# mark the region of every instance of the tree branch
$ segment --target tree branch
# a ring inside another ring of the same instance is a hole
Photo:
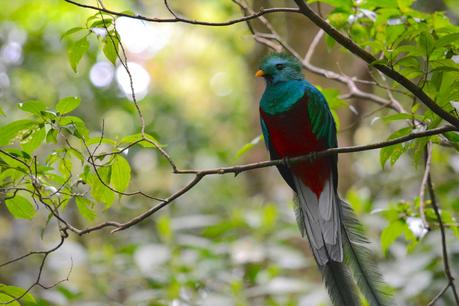
[[[441,236],[442,253],[444,270],[445,275],[448,280],[448,286],[451,287],[456,304],[459,306],[459,296],[456,288],[454,282],[454,278],[451,271],[449,259],[448,255],[446,237],[446,233],[440,212],[440,209],[437,203],[435,193],[434,191],[430,173],[427,176],[427,185],[429,192],[430,197],[432,206],[439,224]],[[443,290],[434,298],[436,299],[440,298],[447,290]]]
[[[448,282],[446,286],[444,286],[440,292],[425,306],[431,306],[435,305],[435,304],[440,297],[447,291],[451,284]]]
[[[314,152],[301,156],[294,157],[275,160],[258,162],[249,164],[235,166],[196,170],[198,169],[184,170],[177,169],[174,173],[181,174],[194,174],[195,176],[187,185],[167,198],[161,203],[153,207],[130,220],[113,229],[112,233],[126,229],[144,220],[156,212],[168,205],[173,201],[189,191],[202,180],[202,178],[208,175],[221,175],[231,173],[235,175],[246,171],[274,166],[282,165],[286,163],[290,165],[302,161],[306,161],[342,153],[348,153],[372,150],[409,141],[415,139],[439,134],[450,131],[457,131],[453,126],[446,126],[435,129],[417,132],[413,132],[409,135],[373,144],[357,146],[333,148],[318,152]],[[109,224],[101,224],[98,228],[109,226]],[[86,232],[94,231],[90,227]],[[113,221],[110,226],[114,225]]]
[[[175,14],[173,18],[165,18],[147,17],[140,15],[135,15],[135,16],[124,13],[118,12],[108,9],[80,3],[72,0],[63,0],[69,3],[80,7],[99,11],[114,15],[121,17],[125,17],[145,21],[159,23],[174,23],[178,22],[190,24],[194,25],[211,26],[227,26],[247,21],[248,20],[255,19],[262,15],[280,12],[300,13],[300,10],[296,8],[290,8],[286,7],[280,8],[275,8],[261,9],[257,12],[251,15],[229,20],[222,22],[212,22],[202,21],[190,19],[184,17],[180,17]]]
[[[423,177],[421,184],[419,195],[420,203],[420,215],[423,223],[423,227],[428,230],[430,229],[425,213],[425,201],[424,196],[427,183],[430,173],[431,166],[432,148],[431,142],[429,141],[426,146],[425,153],[425,169]]]
[[[341,45],[376,69],[380,71],[403,86],[418,98],[426,106],[439,116],[457,128],[459,128],[459,119],[444,110],[438,105],[419,87],[398,72],[383,64],[375,63],[377,60],[372,54],[361,48],[350,39],[337,30],[318,15],[302,0],[294,0],[301,12],[309,19],[333,38]]]
[[[33,284],[28,287],[23,293],[15,297],[8,301],[4,302],[0,302],[0,306],[6,304],[6,305],[11,304],[20,300],[27,294],[36,286],[43,287],[41,288],[48,289],[54,287],[60,283],[68,280],[73,267],[73,263],[71,266],[68,273],[66,278],[59,281],[49,286],[43,285],[41,282],[41,280],[46,262],[49,255],[59,249],[63,244],[65,240],[68,236],[65,230],[61,230],[61,234],[59,243],[51,249],[46,251],[32,252],[25,255],[9,261],[1,265],[0,266],[1,267],[12,263],[34,254],[42,254],[43,256],[39,267],[38,274]]]

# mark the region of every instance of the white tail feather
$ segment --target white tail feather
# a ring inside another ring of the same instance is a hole
[[[341,223],[339,213],[338,201],[334,191],[331,177],[325,184],[323,191],[318,199],[315,193],[299,179],[295,177],[294,180],[299,202],[298,207],[298,222],[302,233],[308,236],[313,253],[319,265],[325,265],[331,260],[338,262],[343,262],[343,253],[341,233]]]

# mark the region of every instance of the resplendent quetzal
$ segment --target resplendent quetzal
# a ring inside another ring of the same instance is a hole
[[[289,165],[278,166],[279,172],[291,188],[295,191],[297,198],[296,216],[301,233],[307,236],[315,259],[321,271],[332,301],[334,305],[360,305],[356,284],[371,306],[378,305],[390,305],[389,297],[383,292],[381,278],[370,258],[369,250],[364,246],[367,242],[360,224],[355,217],[349,205],[340,199],[337,192],[338,177],[337,166],[337,155],[330,157],[317,158],[311,161],[303,161]],[[312,152],[320,151],[337,146],[336,128],[335,123],[324,96],[320,91],[303,78],[300,62],[286,54],[274,54],[267,57],[262,63],[256,75],[265,79],[266,87],[260,102],[260,121],[266,145],[270,153],[271,159],[300,156]],[[348,269],[353,271],[353,278]]]

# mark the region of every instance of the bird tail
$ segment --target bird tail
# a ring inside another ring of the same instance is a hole
[[[310,210],[304,205],[306,201],[300,189],[297,201],[296,211],[297,220],[302,234],[307,236],[311,246],[316,261],[323,276],[323,278],[333,305],[338,306],[356,306],[360,305],[359,290],[366,298],[370,306],[380,306],[393,305],[389,294],[384,289],[384,284],[381,277],[376,268],[376,264],[372,261],[370,252],[366,246],[369,243],[365,236],[362,225],[357,219],[348,203],[342,201],[336,193],[334,193],[340,221],[342,245],[344,256],[344,260],[337,260],[335,256],[329,252],[334,250],[339,244],[332,248],[326,247],[318,248],[314,247],[318,240],[313,230],[317,229],[317,224],[311,223]],[[359,289],[357,291],[356,284]],[[321,242],[326,245],[324,241]]]
[[[323,208],[326,204],[334,206],[330,209],[334,217],[327,218],[335,225],[329,225],[324,222],[320,222],[321,215],[317,208],[320,204],[311,194],[310,190],[296,181],[297,193],[295,214],[296,212],[297,221],[302,235],[307,237],[316,262],[321,272],[331,300],[334,306],[360,306],[357,288],[348,268],[343,262],[343,247],[342,242],[344,233],[340,219],[339,199],[333,190],[325,190],[325,192],[329,192],[333,198],[331,203],[325,202],[321,203]],[[337,241],[333,244],[326,244],[324,236],[328,235],[324,231],[331,228],[338,233],[336,234]]]
[[[343,263],[331,261],[326,264],[322,266],[319,265],[323,278],[331,300],[334,306],[359,306],[360,304],[357,290],[356,289],[355,284],[349,271],[347,267]]]
[[[365,236],[363,227],[354,214],[349,204],[340,199],[341,204],[342,224],[342,232],[344,252],[344,263],[352,270],[353,276],[360,290],[371,306],[380,306],[393,305],[390,294],[385,290],[381,275],[377,270],[375,262],[371,258],[370,250],[365,246],[369,243]]]

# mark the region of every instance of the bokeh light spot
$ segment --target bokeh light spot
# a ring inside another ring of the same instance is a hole
[[[90,79],[94,86],[99,87],[106,87],[110,85],[113,79],[114,75],[114,68],[112,64],[104,61],[105,62],[98,62],[92,66],[92,67],[90,71]]]
[[[136,98],[139,100],[143,99],[146,96],[151,79],[149,74],[144,67],[139,64],[131,62],[128,62],[128,67],[132,77],[133,87]],[[132,100],[131,89],[131,85],[129,76],[124,67],[121,65],[117,67],[116,76],[117,81],[119,86],[128,99]]]

